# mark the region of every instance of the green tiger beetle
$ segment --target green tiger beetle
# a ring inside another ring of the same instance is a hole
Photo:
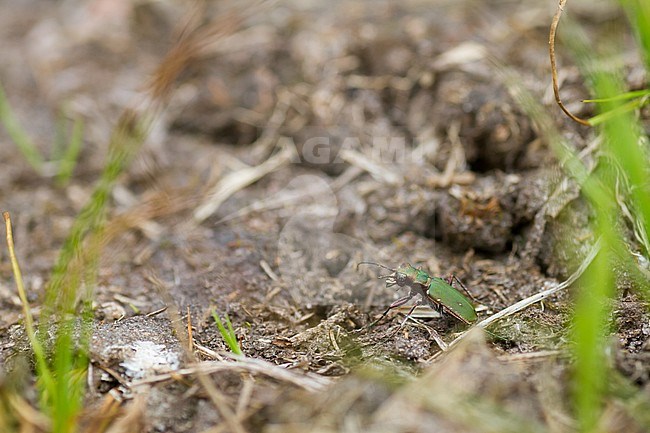
[[[439,313],[445,312],[468,325],[477,320],[476,312],[471,302],[451,284],[455,281],[465,292],[469,297],[473,298],[466,288],[454,274],[445,279],[428,275],[427,273],[408,264],[402,264],[396,270],[377,263],[364,261],[358,263],[357,267],[362,264],[374,265],[392,271],[392,274],[377,277],[386,279],[386,287],[397,286],[401,287],[408,286],[409,294],[394,301],[384,312],[380,318],[371,323],[369,327],[373,326],[385,317],[390,310],[403,305],[419,294],[419,298],[411,308],[402,324],[404,324],[418,305],[425,303]]]

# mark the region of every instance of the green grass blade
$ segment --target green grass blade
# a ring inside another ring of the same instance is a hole
[[[59,185],[65,185],[69,180],[72,175],[78,159],[83,143],[84,125],[83,120],[79,118],[75,118],[72,128],[72,130],[69,141],[63,152],[59,161],[59,167],[57,175],[57,181]]]
[[[64,243],[45,292],[45,300],[41,314],[39,343],[43,348],[50,345],[46,338],[55,323],[55,342],[52,347],[53,359],[51,364],[46,364],[44,371],[48,372],[43,378],[53,377],[54,385],[43,387],[41,395],[41,408],[52,416],[53,432],[72,433],[76,428],[76,422],[80,413],[85,386],[84,375],[88,364],[87,349],[91,337],[92,311],[91,307],[92,293],[101,248],[106,209],[111,191],[118,178],[145,140],[149,122],[128,112],[128,117],[122,118],[111,138],[107,162],[90,200],[81,211]],[[86,292],[80,293],[81,282],[85,283]],[[82,310],[80,318],[77,308],[80,301]],[[82,132],[76,132],[80,138]]]
[[[632,99],[641,98],[645,96],[650,95],[650,89],[640,90],[627,92],[612,96],[613,97],[605,98],[586,99],[581,102],[590,103],[594,103],[613,102]]]
[[[48,390],[52,392],[55,386],[55,381],[47,364],[47,360],[44,348],[40,341],[36,335],[33,318],[26,295],[21,270],[15,253],[11,220],[9,212],[4,212],[3,215],[5,221],[7,244],[9,252],[12,269],[19,297],[22,305],[26,332],[34,353],[39,382],[42,390]]]
[[[43,157],[23,128],[19,124],[14,115],[5,92],[0,83],[0,120],[12,140],[28,162],[39,173],[43,170],[44,161]]]
[[[637,39],[639,43],[642,55],[645,61],[646,67],[650,71],[650,3],[646,0],[620,0],[621,5],[623,6],[627,14],[629,20],[635,30]]]
[[[605,358],[606,336],[604,327],[610,312],[607,300],[613,296],[613,275],[605,238],[603,238],[603,248],[581,279],[573,319],[574,328],[572,338],[574,345],[575,362],[573,370],[573,397],[575,408],[575,412],[581,432],[593,432],[601,416],[608,374],[607,364]],[[602,224],[597,230],[602,233],[603,229]]]
[[[81,403],[80,398],[80,393],[78,389],[78,384],[71,381],[69,376],[74,367],[73,358],[74,344],[72,340],[72,336],[74,323],[70,322],[60,325],[62,329],[59,329],[55,344],[53,367],[57,379],[55,393],[51,396],[52,402],[50,409],[53,413],[51,415],[53,419],[54,431],[59,432],[70,432],[74,431],[74,427]]]
[[[595,116],[591,117],[589,121],[592,126],[597,126],[611,120],[617,116],[633,112],[638,109],[647,104],[647,99],[642,98],[631,101],[627,103],[612,107],[608,111],[603,111]],[[601,100],[602,103],[608,104],[617,101],[611,98],[606,98]]]
[[[243,353],[241,350],[240,346],[230,320],[227,314],[224,317],[225,322],[226,320],[227,330],[221,319],[214,309],[212,311],[212,316],[224,341],[231,351],[237,355],[242,355]]]
[[[630,187],[628,192],[631,198],[633,213],[637,220],[637,224],[645,234],[650,233],[650,154],[647,147],[647,142],[641,139],[641,128],[632,113],[627,110],[619,110],[620,105],[615,102],[604,103],[603,111],[612,114],[603,125],[604,143],[606,148],[620,167],[623,175]],[[594,79],[596,91],[603,95],[619,93],[621,85],[612,75],[598,74]],[[650,253],[646,249],[646,254]]]
[[[46,291],[44,310],[45,318],[54,313],[73,313],[83,266],[83,261],[98,252],[91,251],[91,256],[83,252],[83,240],[91,233],[99,233],[104,223],[106,206],[113,187],[118,177],[144,141],[149,126],[144,121],[125,118],[121,120],[112,137],[109,149],[108,161],[88,203],[84,207],[75,221],[68,236],[63,245]]]

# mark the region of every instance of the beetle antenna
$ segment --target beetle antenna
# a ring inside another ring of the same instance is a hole
[[[362,262],[357,263],[357,270],[360,264],[367,264],[376,266],[381,267],[385,269],[389,270],[393,272],[396,272],[396,270],[388,267],[384,265],[378,263],[366,261],[362,261]]]

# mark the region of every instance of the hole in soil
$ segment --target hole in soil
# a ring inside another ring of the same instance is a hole
[[[452,251],[462,253],[471,249],[480,254],[486,258],[494,258],[499,257],[512,251],[514,236],[509,235],[506,241],[496,247],[492,244],[486,243],[481,244],[481,238],[473,236],[467,236],[468,232],[458,228],[458,226],[453,227],[445,226],[444,218],[440,214],[439,207],[430,219],[428,227],[420,234],[426,238],[432,239],[446,246]],[[483,234],[484,239],[486,235]]]
[[[314,313],[314,315],[304,322],[311,327],[318,325],[322,321],[327,319],[331,310],[330,306],[321,305],[317,305],[312,307],[310,311]]]
[[[513,172],[517,167],[517,161],[519,157],[521,149],[515,145],[509,145],[505,143],[494,143],[492,139],[487,135],[480,135],[475,137],[467,138],[467,141],[471,140],[473,143],[473,151],[468,153],[473,154],[473,157],[469,157],[467,161],[469,167],[473,172],[480,173],[485,173],[496,170],[500,170],[504,172]]]
[[[259,129],[249,124],[245,124],[237,121],[232,121],[220,127],[215,128],[210,131],[210,135],[218,141],[231,143],[239,145],[245,145],[252,144],[260,135]]]
[[[171,127],[172,130],[188,134],[207,135],[220,143],[230,143],[236,145],[248,145],[253,143],[260,135],[261,131],[257,127],[230,119],[220,119],[219,116],[200,116],[194,119],[187,118],[180,118],[174,121]],[[214,125],[206,129],[204,125]]]

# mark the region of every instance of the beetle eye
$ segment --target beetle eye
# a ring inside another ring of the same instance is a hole
[[[405,285],[406,281],[406,275],[401,273],[396,273],[395,279],[397,284],[400,286],[401,286]]]

